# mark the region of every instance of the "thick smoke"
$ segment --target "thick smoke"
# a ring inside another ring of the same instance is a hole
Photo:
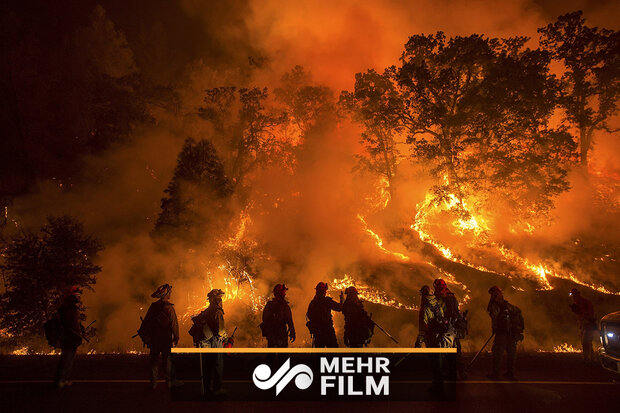
[[[149,109],[154,122],[135,126],[130,142],[111,147],[105,153],[83,159],[82,173],[70,189],[60,188],[53,182],[40,182],[30,195],[14,200],[13,212],[23,226],[38,227],[47,215],[71,214],[84,222],[88,230],[104,241],[106,248],[99,261],[103,269],[94,291],[84,294],[89,318],[99,320],[98,350],[139,349],[138,339],[130,340],[149,304],[151,292],[163,281],[173,284],[172,300],[180,317],[189,307],[201,306],[210,287],[204,277],[217,258],[212,241],[224,241],[238,230],[239,220],[231,220],[228,236],[204,232],[205,243],[190,248],[172,243],[164,248],[150,237],[163,193],[172,176],[176,158],[186,137],[211,139],[217,148],[223,147],[209,125],[197,116],[206,88],[231,85],[277,87],[281,75],[300,64],[313,75],[315,83],[331,86],[335,94],[352,87],[355,73],[372,68],[379,70],[396,63],[410,34],[444,31],[449,35],[480,33],[490,36],[536,35],[536,30],[561,14],[582,7],[589,24],[612,28],[618,24],[618,5],[555,4],[521,1],[504,2],[499,13],[496,4],[480,1],[351,1],[253,2],[239,1],[217,7],[211,2],[181,0],[167,24],[138,27],[114,1],[98,10],[110,9],[107,22],[115,21],[116,32],[102,19],[89,34],[113,35],[123,53],[105,52],[113,61],[98,62],[107,72],[134,71],[174,90],[175,106],[151,105]],[[317,281],[329,281],[348,273],[410,304],[418,304],[418,289],[440,274],[428,264],[422,245],[410,234],[397,233],[412,224],[416,209],[433,181],[409,164],[406,144],[398,189],[400,193],[382,213],[367,206],[364,194],[376,192],[377,181],[354,172],[354,154],[360,153],[359,130],[355,125],[328,123],[312,129],[298,153],[299,165],[291,177],[276,167],[264,169],[255,176],[247,237],[258,242],[268,258],[256,257],[261,275],[255,280],[257,294],[267,296],[276,282],[287,282],[300,344],[309,341],[304,315]],[[532,296],[510,288],[505,279],[454,265],[452,273],[461,275],[468,291],[453,285],[460,298],[470,294],[471,339],[466,348],[471,349],[486,337],[489,327],[485,309],[489,285],[504,283],[507,298],[524,308],[529,347],[548,346],[572,339],[572,331],[550,332],[551,320],[560,319],[563,327],[572,323],[563,308],[542,318],[536,316],[565,299],[564,290],[541,293],[532,303]],[[612,211],[601,216],[594,208],[596,192],[575,173],[571,178],[573,188],[557,200],[553,227],[536,238],[528,253],[537,254],[540,248],[564,242],[614,221]],[[417,313],[370,305],[376,320],[401,338],[403,344],[412,344],[417,328]],[[224,303],[229,330],[239,322],[239,345],[259,345],[258,319],[250,316],[245,303]],[[612,137],[600,136],[593,157],[593,167],[618,177],[619,145]],[[368,214],[368,225],[383,238],[385,248],[408,255],[409,261],[397,260],[380,250],[361,224],[357,214]],[[191,345],[184,319],[181,345]],[[617,227],[614,234],[600,236],[618,246]],[[389,341],[377,333],[374,345],[389,345]],[[167,9],[162,6],[154,20],[166,20]],[[597,295],[606,309],[618,303]],[[613,275],[599,274],[597,280],[616,282]],[[619,202],[617,184],[610,197]],[[337,329],[342,329],[342,317],[336,316]],[[128,50],[119,35],[127,36]],[[514,243],[532,243],[531,237]],[[170,28],[179,34],[166,35]],[[194,37],[183,35],[185,29]]]

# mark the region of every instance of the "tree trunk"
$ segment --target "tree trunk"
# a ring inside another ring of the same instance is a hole
[[[393,189],[392,182],[393,172],[392,163],[390,159],[389,153],[389,149],[388,144],[389,144],[388,140],[391,136],[382,133],[383,145],[383,155],[386,168],[385,173],[386,171],[386,177],[388,181],[388,190],[390,195],[390,199],[394,198],[393,197]]]
[[[587,127],[580,127],[580,164],[583,171],[587,173],[589,164],[589,152],[591,148],[592,138],[592,129],[588,129]]]

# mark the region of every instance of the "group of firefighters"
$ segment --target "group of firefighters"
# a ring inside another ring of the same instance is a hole
[[[356,288],[352,286],[347,288],[337,301],[327,295],[328,284],[320,281],[315,287],[316,293],[308,306],[306,317],[313,347],[328,348],[339,347],[333,323],[332,311],[342,312],[344,316],[344,343],[347,347],[360,348],[370,343],[376,324],[365,310]],[[443,279],[435,279],[432,289],[426,285],[421,288],[421,304],[419,314],[419,332],[414,347],[445,348],[457,348],[456,358],[448,358],[448,363],[456,363],[447,370],[456,375],[448,379],[463,378],[465,372],[462,361],[460,340],[467,334],[467,311],[461,312],[455,295],[451,292]],[[179,343],[179,324],[174,307],[170,300],[172,287],[168,284],[163,284],[151,295],[156,301],[151,304],[137,333],[150,350],[151,384],[156,389],[159,373],[160,354],[168,386],[173,387],[184,384],[176,378],[170,349]],[[523,339],[524,323],[520,309],[504,299],[502,290],[494,285],[488,291],[490,295],[487,311],[490,317],[494,340],[492,348],[492,370],[488,377],[493,380],[499,379],[501,360],[505,352],[507,356],[507,370],[503,378],[515,380],[515,360],[517,343]],[[54,384],[59,388],[70,385],[69,376],[77,348],[82,342],[84,330],[80,323],[79,300],[78,290],[73,290],[63,298],[58,314],[64,326],[64,333],[60,341],[61,355]],[[297,337],[290,306],[286,298],[287,286],[278,283],[273,289],[273,297],[264,306],[260,328],[270,348],[284,348]],[[205,348],[232,347],[233,339],[225,330],[222,297],[225,293],[218,288],[208,292],[209,307],[192,318],[193,324],[189,332],[196,347]],[[583,297],[577,289],[572,289],[570,293],[573,299],[570,309],[578,316],[585,361],[595,361],[592,344],[597,328],[592,303]],[[202,362],[204,391],[216,395],[222,392],[223,353],[209,354]]]

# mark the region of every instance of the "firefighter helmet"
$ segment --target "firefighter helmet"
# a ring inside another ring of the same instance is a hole
[[[442,289],[447,287],[446,283],[443,279],[439,278],[435,280],[434,279],[433,286],[436,290],[438,289]]]
[[[358,294],[358,290],[354,286],[350,286],[345,289],[345,294],[349,295],[353,294],[356,295]]]
[[[321,291],[326,292],[328,289],[328,284],[324,282],[320,282],[316,285],[315,289],[318,291]]]
[[[166,296],[171,292],[172,286],[166,283],[166,284],[161,285],[151,296],[152,298],[156,298],[160,299],[165,297]]]
[[[283,296],[288,289],[285,285],[286,284],[276,284],[273,289],[273,292],[275,296]]]
[[[208,294],[207,296],[208,300],[213,300],[219,298],[223,295],[225,295],[225,293],[220,289],[212,289]]]
[[[497,286],[493,286],[489,288],[488,293],[492,295],[495,295],[502,292],[502,290]]]

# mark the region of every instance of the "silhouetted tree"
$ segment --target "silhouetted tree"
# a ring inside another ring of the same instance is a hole
[[[42,334],[42,325],[56,309],[60,297],[72,286],[90,288],[96,281],[96,275],[102,268],[94,263],[98,253],[102,248],[98,240],[84,232],[82,224],[69,216],[62,217],[50,217],[39,233],[23,231],[7,242],[4,249],[0,268],[5,284],[6,290],[2,296],[3,310],[0,320],[2,327],[15,336],[22,336],[34,334]]]
[[[178,156],[174,174],[165,192],[166,196],[161,200],[161,211],[155,226],[155,234],[161,235],[166,234],[182,237],[189,241],[203,238],[205,230],[219,228],[222,224],[217,223],[221,221],[227,222],[227,203],[233,191],[231,182],[225,174],[224,167],[213,145],[209,141],[204,139],[197,142],[193,138],[188,138]]]
[[[284,74],[281,79],[281,86],[273,90],[278,101],[284,104],[287,115],[287,122],[295,126],[300,137],[305,137],[311,128],[319,122],[334,118],[336,108],[332,89],[326,86],[314,84],[311,74],[305,71],[302,66],[295,66],[292,70]]]
[[[259,165],[277,162],[277,155],[280,143],[274,134],[274,130],[286,120],[286,115],[281,112],[274,112],[267,110],[265,104],[268,98],[268,89],[253,88],[219,87],[207,90],[203,108],[199,108],[199,116],[212,124],[216,132],[225,143],[226,151],[226,164],[228,173],[234,186],[242,186],[246,175]]]
[[[619,129],[611,131],[608,121],[618,110],[618,101],[620,97],[620,32],[585,25],[581,10],[558,17],[557,21],[539,29],[541,44],[544,50],[549,51],[553,58],[562,62],[565,70],[562,76],[562,88],[558,101],[565,112],[565,119],[579,131],[580,159],[583,168],[587,170],[589,153],[592,148],[594,132],[598,130],[616,133]]]
[[[401,66],[392,69],[402,97],[404,108],[401,119],[415,154],[434,163],[433,172],[442,178],[443,183],[434,188],[439,200],[454,195],[461,205],[466,195],[476,195],[481,202],[501,194],[517,212],[525,214],[537,213],[550,208],[552,196],[568,188],[566,180],[566,164],[570,159],[573,147],[570,137],[565,131],[549,129],[548,121],[554,107],[556,85],[553,77],[549,72],[549,55],[541,51],[523,48],[527,38],[491,39],[476,35],[448,39],[440,32],[435,35],[415,35],[410,38],[401,59]]]
[[[353,119],[361,123],[364,127],[364,131],[361,136],[361,142],[366,149],[367,154],[358,156],[360,168],[369,170],[379,174],[387,180],[389,192],[393,197],[394,187],[393,181],[401,155],[397,147],[397,137],[402,131],[403,102],[397,87],[388,71],[381,75],[372,69],[364,73],[357,73],[353,92],[343,91],[340,97],[340,105],[348,112],[352,114]]]

